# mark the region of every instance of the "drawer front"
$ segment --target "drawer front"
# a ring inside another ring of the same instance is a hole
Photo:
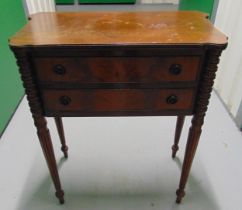
[[[99,83],[144,83],[159,82],[194,81],[198,79],[200,58],[199,56],[184,56],[182,57],[110,57],[82,57],[84,58],[76,57],[50,57],[46,58],[38,57],[34,58],[34,64],[38,80],[45,82],[66,82]]]
[[[140,89],[92,89],[88,90],[43,90],[42,95],[42,99],[47,115],[53,115],[50,113],[72,113],[79,112],[83,115],[95,115],[95,113],[98,115],[104,113],[110,113],[112,116],[112,112],[120,113],[124,112],[126,113],[138,111],[139,112],[145,112],[149,113],[153,116],[152,112],[157,113],[171,110],[175,111],[180,110],[191,112],[193,106],[194,90],[192,89]]]

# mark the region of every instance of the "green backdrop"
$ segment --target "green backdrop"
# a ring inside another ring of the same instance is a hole
[[[22,1],[18,0],[0,0],[0,27],[1,25],[0,34],[0,137],[7,124],[15,110],[24,92],[22,86],[14,57],[8,46],[8,38],[14,34],[18,30],[23,26],[26,21],[26,19],[22,3]]]
[[[207,13],[211,16],[213,10],[214,0],[180,0],[179,9],[182,10],[196,10],[201,11]]]
[[[74,0],[55,0],[56,4],[74,4]]]

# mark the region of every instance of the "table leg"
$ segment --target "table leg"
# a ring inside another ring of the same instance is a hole
[[[197,126],[193,123],[189,131],[189,133],[186,148],[184,160],[182,168],[182,172],[180,180],[179,188],[176,192],[177,196],[176,202],[179,203],[180,203],[182,199],[185,195],[185,191],[184,190],[185,188],[192,163],[196,150],[199,140],[201,132],[201,126]],[[195,115],[193,119],[196,117]]]
[[[55,117],[55,119],[54,117],[55,121],[59,137],[62,145],[61,150],[63,151],[65,159],[66,158],[68,157],[68,145],[67,147],[65,138],[63,125],[62,118],[60,117]]]
[[[185,190],[184,192],[185,187],[191,167],[192,163],[196,150],[202,130],[202,126],[204,122],[204,118],[206,113],[209,102],[209,99],[211,95],[212,87],[214,82],[215,76],[217,69],[217,65],[223,48],[215,48],[207,51],[205,59],[205,67],[203,70],[203,76],[201,79],[199,87],[198,96],[195,106],[194,115],[192,119],[192,125],[190,128],[186,148],[184,159],[183,163],[181,176],[178,190],[176,192],[177,196],[176,203],[180,203],[182,199],[185,195]]]
[[[45,118],[41,116],[36,119],[35,118],[35,123],[37,130],[37,132],[39,139],[45,158],[51,175],[56,191],[56,196],[59,200],[62,205],[64,202],[64,191],[62,190],[58,172],[57,166],[52,143],[50,135]]]
[[[176,128],[174,142],[173,146],[172,147],[172,158],[175,158],[176,154],[177,150],[178,152],[179,147],[178,145],[180,138],[182,130],[184,124],[185,116],[179,116],[177,117]]]
[[[13,50],[17,59],[17,62],[25,90],[25,91],[35,125],[37,129],[37,132],[42,149],[49,169],[56,191],[56,196],[59,200],[62,205],[64,202],[64,191],[62,190],[58,172],[51,139],[46,120],[44,116],[44,112],[43,108],[41,104],[40,97],[38,90],[34,81],[33,72],[30,66],[30,59],[28,55],[28,52],[23,49],[18,48]]]

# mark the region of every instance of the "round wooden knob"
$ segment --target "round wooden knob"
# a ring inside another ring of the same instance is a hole
[[[171,74],[175,75],[179,75],[180,74],[182,70],[182,66],[179,64],[172,64],[169,70]]]
[[[175,95],[172,95],[168,96],[166,100],[168,104],[176,104],[178,100],[178,97]]]
[[[66,106],[70,104],[71,100],[72,99],[67,96],[61,96],[60,98],[60,102],[61,104]]]
[[[54,66],[53,69],[56,74],[60,75],[64,75],[66,72],[66,71],[65,67],[59,64],[58,64]]]

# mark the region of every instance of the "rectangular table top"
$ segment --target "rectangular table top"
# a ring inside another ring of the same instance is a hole
[[[108,12],[56,12],[38,13],[31,16],[31,20],[17,33],[9,41],[10,46],[20,47],[27,46],[70,45],[169,45],[225,45],[228,38],[215,28],[206,17],[206,14],[194,11],[168,11],[136,12],[122,12],[118,11]]]

